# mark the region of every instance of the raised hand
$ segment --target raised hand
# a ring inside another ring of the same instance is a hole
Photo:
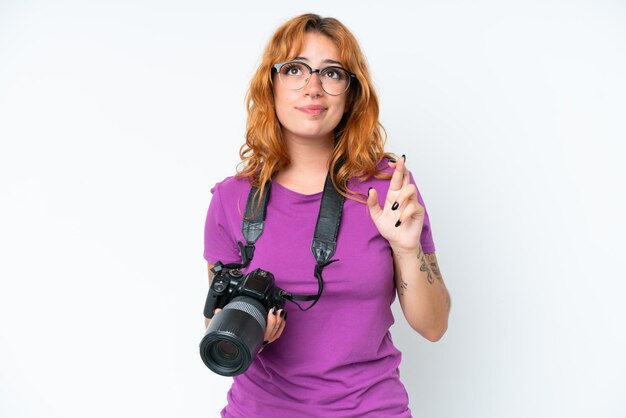
[[[405,158],[399,158],[396,163],[389,162],[390,167],[395,168],[385,200],[383,209],[379,204],[377,191],[373,188],[369,189],[367,203],[371,217],[380,234],[389,241],[390,245],[394,251],[414,252],[418,250],[425,214],[424,207],[419,204],[417,196],[417,189],[409,180],[409,172],[405,168]]]

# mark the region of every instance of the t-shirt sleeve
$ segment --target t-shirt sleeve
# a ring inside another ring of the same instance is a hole
[[[207,213],[204,232],[204,257],[209,263],[214,264],[217,260],[226,263],[236,263],[241,261],[238,245],[233,230],[226,213],[220,190],[219,183],[211,189],[212,197]]]
[[[420,239],[423,251],[426,253],[431,253],[435,252],[435,246],[434,241],[432,235],[432,231],[429,217],[428,212],[418,188],[418,202],[424,207],[425,213],[424,222],[422,230]],[[410,173],[410,182],[417,187],[416,183],[413,177],[412,173]]]

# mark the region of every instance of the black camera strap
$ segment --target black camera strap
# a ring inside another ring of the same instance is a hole
[[[255,249],[254,245],[263,232],[268,202],[271,189],[271,182],[267,182],[262,195],[257,192],[258,188],[252,187],[248,196],[244,218],[242,224],[242,233],[246,241],[246,246],[238,242],[242,258],[242,267],[247,267],[252,259],[254,254]],[[256,206],[260,210],[255,211]],[[260,206],[259,199],[261,200]]]
[[[329,172],[326,178],[313,240],[311,249],[316,261],[314,275],[318,281],[318,293],[313,295],[303,295],[284,292],[280,295],[285,299],[291,301],[304,311],[312,308],[317,302],[321,296],[324,286],[322,274],[324,267],[338,260],[330,260],[336,250],[338,230],[340,224],[344,200],[343,196],[337,192],[332,183]],[[241,268],[247,267],[254,256],[254,245],[263,232],[265,219],[271,186],[271,182],[267,182],[262,195],[257,192],[257,188],[252,187],[249,193],[242,228],[242,232],[247,244],[238,242],[242,258]],[[308,308],[304,309],[295,301],[314,301]],[[335,166],[335,173],[340,165]],[[256,206],[260,208],[254,213]]]

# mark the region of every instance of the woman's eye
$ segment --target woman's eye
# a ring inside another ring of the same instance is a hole
[[[333,69],[329,69],[324,72],[324,76],[328,78],[339,80],[343,78],[344,77],[341,71]]]
[[[287,75],[292,75],[294,76],[302,74],[302,69],[297,65],[291,65],[289,66],[285,66],[285,68],[283,68],[283,73]]]

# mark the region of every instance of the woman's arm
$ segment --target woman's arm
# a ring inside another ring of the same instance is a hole
[[[395,273],[396,286],[401,307],[404,315],[411,327],[427,339],[434,342],[439,340],[447,330],[451,301],[438,265],[435,253],[424,253],[420,245],[416,252],[392,249]]]
[[[403,313],[411,327],[430,341],[437,341],[443,336],[447,329],[450,306],[450,298],[442,278],[434,252],[426,255],[423,251],[420,240],[425,216],[425,208],[419,204],[417,187],[410,183],[410,174],[405,168],[405,162],[403,158],[389,164],[394,170],[386,196],[384,206],[380,207],[376,189],[368,190],[368,205],[372,219],[381,235],[388,241],[392,250],[394,266],[394,277]]]

